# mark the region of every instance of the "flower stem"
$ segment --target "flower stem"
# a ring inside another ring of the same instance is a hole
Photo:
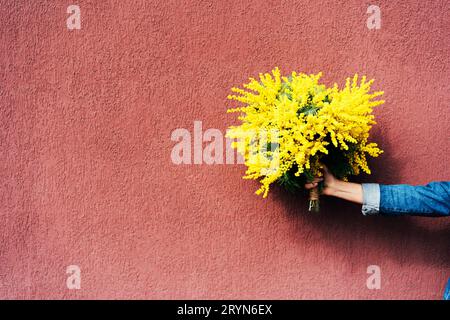
[[[311,189],[310,188],[309,197],[309,211],[312,212],[319,212],[319,191],[317,186]]]

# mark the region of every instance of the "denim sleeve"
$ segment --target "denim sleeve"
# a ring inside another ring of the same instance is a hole
[[[414,186],[402,184],[400,185],[380,185],[380,205],[379,209],[381,215],[394,216],[405,215],[428,216],[450,216],[450,181],[444,182],[432,182],[423,186]]]
[[[363,215],[375,215],[379,214],[380,202],[380,186],[379,184],[371,183],[364,183],[362,184],[363,196],[363,200],[362,211]]]

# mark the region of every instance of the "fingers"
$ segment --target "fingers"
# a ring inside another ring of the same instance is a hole
[[[314,183],[309,183],[305,184],[305,189],[311,189],[318,186],[318,183],[316,182]]]
[[[324,180],[322,179],[324,178],[318,177],[317,177],[312,180],[312,181],[305,184],[305,188],[307,189],[311,189],[317,187],[319,182]]]

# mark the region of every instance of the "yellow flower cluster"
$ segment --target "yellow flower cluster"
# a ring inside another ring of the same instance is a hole
[[[329,152],[332,147],[342,154],[352,169],[348,174],[359,174],[361,170],[370,174],[370,170],[367,164],[366,155],[376,157],[382,152],[375,143],[368,143],[369,131],[375,123],[372,108],[385,102],[373,99],[383,94],[383,92],[369,93],[373,80],[367,81],[365,76],[358,83],[358,75],[347,79],[345,87],[340,89],[336,83],[331,89],[320,83],[321,73],[308,75],[294,72],[288,77],[282,77],[280,71],[277,67],[272,73],[260,74],[258,80],[251,78],[249,83],[243,85],[243,88],[231,88],[235,94],[228,96],[229,99],[241,102],[244,106],[231,109],[227,112],[240,112],[241,125],[230,127],[226,136],[237,141],[232,144],[244,157],[247,170],[244,179],[260,179],[261,187],[256,193],[266,197],[270,186],[292,168],[296,169],[295,176],[299,176],[306,171],[314,175],[320,175],[321,161]]]

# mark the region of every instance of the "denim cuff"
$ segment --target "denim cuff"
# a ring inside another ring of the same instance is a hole
[[[365,215],[375,215],[379,214],[380,204],[380,188],[379,184],[371,183],[363,183],[362,185],[363,197],[362,214]]]

